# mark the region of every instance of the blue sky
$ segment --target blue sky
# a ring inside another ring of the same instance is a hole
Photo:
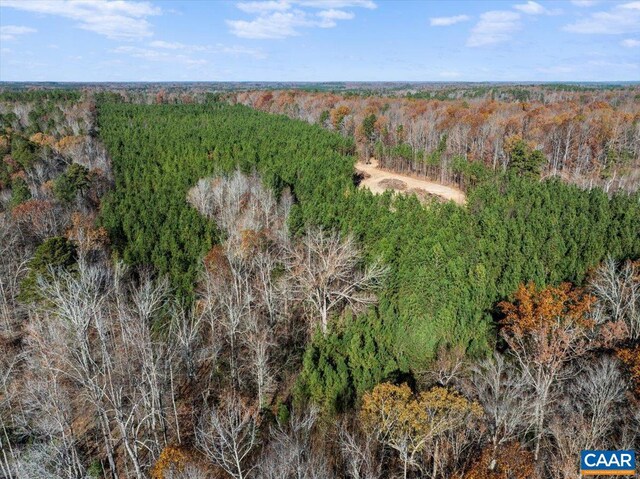
[[[178,1],[0,0],[0,81],[381,81],[640,81],[640,1],[529,1],[399,1],[361,0]]]

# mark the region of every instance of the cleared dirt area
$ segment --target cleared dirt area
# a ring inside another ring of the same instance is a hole
[[[397,179],[384,179],[377,184],[384,189],[390,189],[394,190],[403,191],[407,189],[407,186],[405,182]]]
[[[376,160],[372,160],[368,165],[359,161],[356,165],[357,172],[363,174],[359,186],[368,188],[374,193],[378,194],[390,189],[395,191],[413,193],[417,194],[421,198],[425,198],[430,195],[434,195],[447,200],[451,200],[459,204],[464,204],[466,201],[466,195],[459,189],[405,175],[395,173],[380,169]]]

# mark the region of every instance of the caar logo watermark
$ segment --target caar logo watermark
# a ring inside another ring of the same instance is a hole
[[[636,470],[635,451],[631,450],[608,451],[602,450],[585,450],[581,452],[581,463],[580,472],[582,476],[597,475],[634,475]]]

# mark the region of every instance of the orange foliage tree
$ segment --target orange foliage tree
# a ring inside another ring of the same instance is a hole
[[[348,106],[342,105],[331,110],[330,115],[331,122],[335,130],[339,130],[342,123],[345,117],[351,113],[351,109]]]
[[[501,302],[499,306],[503,313],[501,334],[520,365],[525,379],[534,390],[533,419],[535,430],[535,458],[538,459],[545,420],[546,410],[552,399],[552,389],[564,372],[564,366],[573,359],[583,354],[597,344],[593,340],[593,323],[589,314],[595,299],[581,289],[575,288],[569,283],[539,289],[532,283],[518,287],[512,302]]]
[[[210,476],[205,465],[203,465],[203,461],[196,456],[193,451],[181,446],[166,446],[161,452],[155,464],[151,469],[150,474],[151,479],[203,478]]]
[[[42,241],[47,238],[56,235],[64,220],[61,216],[60,211],[57,211],[53,202],[46,200],[30,199],[14,207],[12,214],[18,225],[23,229]]]
[[[28,139],[33,143],[43,146],[53,147],[56,141],[54,137],[50,135],[45,134],[41,132],[37,132]]]
[[[151,479],[167,479],[166,473],[182,473],[188,461],[188,454],[181,448],[173,446],[167,446],[162,451],[156,462],[151,470]]]
[[[91,251],[98,250],[106,246],[109,242],[108,234],[105,227],[95,227],[95,218],[91,215],[86,215],[75,211],[71,216],[71,226],[68,230],[66,235],[68,239],[74,241],[77,245],[80,253],[87,253]]]
[[[634,387],[634,393],[640,400],[640,345],[636,345],[635,347],[623,348],[617,351],[616,356],[622,361]]]
[[[65,136],[58,141],[55,145],[56,149],[62,153],[66,153],[73,148],[77,147],[82,143],[83,139],[81,136]]]

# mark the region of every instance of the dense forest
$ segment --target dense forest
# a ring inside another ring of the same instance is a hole
[[[638,191],[638,113],[632,90],[557,92],[577,99],[542,102],[534,88],[530,97],[505,100],[407,98],[287,91],[227,93],[200,97],[154,93],[148,105],[116,92],[41,91],[0,95],[0,247],[3,258],[0,274],[0,446],[0,474],[10,478],[361,478],[412,477],[476,479],[575,478],[580,449],[637,449],[640,439],[640,198]],[[468,194],[464,206],[389,192],[377,196],[354,182],[354,164],[362,156],[376,156],[388,167],[459,184]]]

